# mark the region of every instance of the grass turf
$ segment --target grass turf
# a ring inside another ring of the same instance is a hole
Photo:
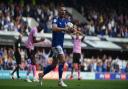
[[[68,86],[68,87],[64,89],[128,89],[128,81],[114,80],[109,81],[111,80],[79,80],[81,81],[75,80],[65,80],[65,82]],[[39,86],[39,84],[35,82],[29,83],[25,82],[27,81],[21,80],[0,80],[0,89],[63,89],[63,88],[58,86],[58,84],[57,80],[44,80],[43,82],[43,86]]]

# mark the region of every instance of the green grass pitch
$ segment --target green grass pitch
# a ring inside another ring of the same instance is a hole
[[[65,89],[128,89],[128,81],[116,80],[65,80],[65,83],[69,86],[66,88]],[[63,89],[65,88],[61,88],[63,87],[58,86],[58,81],[56,80],[43,80],[43,86],[38,86],[40,85],[36,82],[28,83],[26,81],[22,80],[0,80],[0,89]]]

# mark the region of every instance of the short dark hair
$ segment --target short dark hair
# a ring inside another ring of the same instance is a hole
[[[61,1],[60,3],[58,3],[57,7],[58,5],[58,8],[62,7],[66,7],[65,6]]]

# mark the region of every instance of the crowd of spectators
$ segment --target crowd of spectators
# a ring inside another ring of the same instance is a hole
[[[92,58],[85,58],[83,64],[83,69],[84,67],[83,71],[94,72],[114,72],[121,73],[128,72],[128,61],[126,60],[121,59],[117,57],[117,58],[114,59],[110,56],[107,57],[105,54],[101,59],[100,57],[94,58],[92,55]]]
[[[92,58],[83,57],[85,56],[83,54],[81,57],[81,71],[90,72],[113,72],[122,73],[120,72],[126,73],[124,72],[128,73],[128,61],[123,59],[121,59],[118,57],[115,58],[115,59],[110,56],[108,56],[104,54],[102,58],[98,56],[97,58],[94,58],[92,54]],[[0,51],[0,70],[13,70],[15,67],[16,63],[14,55],[14,50],[11,48],[1,48]],[[51,53],[50,49],[42,48],[40,48],[36,50],[36,54],[35,56],[37,63],[37,70],[43,70],[44,67],[49,64],[52,63]],[[29,65],[29,63],[27,59],[26,59],[27,57],[25,49],[21,49],[21,58],[22,56],[21,70],[27,70]],[[71,71],[72,65],[73,55],[72,53],[68,54],[66,52],[66,60],[67,60],[65,64],[64,69],[66,71]],[[77,64],[75,69],[77,70]],[[56,67],[55,70],[56,71],[58,67]]]
[[[114,6],[116,2],[114,2],[114,4],[107,3],[105,6],[105,3],[98,0],[97,1],[97,3],[92,3],[91,1],[87,0],[86,0],[85,4],[80,2],[84,0],[82,0],[77,3],[76,4],[77,0],[69,0],[73,2],[71,6],[79,10],[83,16],[87,19],[85,23],[79,23],[79,20],[77,24],[81,27],[81,31],[85,34],[91,36],[97,36],[97,35],[113,37],[119,37],[128,38],[128,14],[126,5],[120,5]],[[42,24],[44,33],[50,33],[51,31],[52,18],[58,14],[56,4],[52,2],[45,4],[47,3],[36,4],[34,5],[30,3],[30,4],[10,3],[5,3],[1,2],[0,5],[0,31],[12,31],[19,32],[25,35],[29,34],[30,28],[28,22],[24,21],[22,17],[29,17],[33,18],[40,24]],[[94,58],[92,54],[92,58],[89,58],[83,57],[81,61],[82,62],[82,66],[81,70],[83,71],[92,72],[128,72],[128,61],[126,60],[121,59],[118,57],[114,60],[110,55],[109,57],[105,55],[101,58],[100,57]],[[14,50],[11,48],[1,48],[0,51],[0,70],[10,70],[14,69],[16,63],[13,53],[14,55]],[[37,50],[36,56],[37,62],[37,69],[40,70],[48,64],[52,62],[52,58],[50,57],[49,57],[51,52],[50,51],[46,53],[42,50]],[[25,70],[27,69],[29,64],[27,60],[26,61],[25,49],[22,49],[22,59],[21,70]],[[71,70],[72,62],[72,53],[69,55],[67,55],[67,61],[65,64],[65,70],[69,71]],[[43,61],[43,59],[47,59],[47,61]],[[78,4],[81,3],[80,5]]]
[[[125,3],[125,1],[121,1],[111,0],[112,1],[106,0],[101,0],[103,1],[99,0],[95,1],[96,0],[86,0],[82,1],[74,0],[78,3],[76,4],[78,8],[77,8],[81,13],[87,20],[87,22],[83,24],[83,32],[88,35],[99,35],[103,36],[106,35],[112,37],[120,37],[127,38],[128,36],[128,16],[127,7],[128,9],[126,2],[127,4],[127,0]]]
[[[105,36],[116,37],[120,37],[127,38],[128,36],[128,17],[127,8],[124,6],[117,3],[119,2],[113,2],[111,5],[111,2],[110,2],[105,5],[105,3],[103,2],[98,1],[94,3],[90,1],[84,1],[84,4],[80,2],[82,1],[73,0],[75,1],[70,0],[69,2],[74,2],[72,6],[71,4],[72,7],[78,9],[81,13],[87,20],[86,19],[85,23],[79,23],[79,26],[81,26],[82,30],[83,33],[87,35],[94,36],[100,35],[102,36],[107,35]],[[38,23],[42,24],[44,33],[45,32],[46,33],[52,32],[51,31],[52,18],[58,14],[56,4],[52,2],[48,2],[50,3],[45,4],[47,3],[36,4],[34,5],[30,3],[31,4],[10,3],[12,4],[6,3],[0,3],[0,30],[11,31],[16,31],[21,32],[25,34],[27,34],[30,30],[29,25],[28,27],[27,22],[22,21],[22,17],[31,17],[35,19]],[[117,4],[118,9],[113,5]],[[77,4],[74,3],[78,2],[77,3]]]
[[[58,12],[57,11],[52,3],[48,5],[44,5],[43,2],[41,5],[37,5],[27,4],[28,5],[14,3],[10,4],[4,3],[0,3],[0,30],[7,31],[17,31],[22,33],[25,34],[30,31],[30,27],[28,26],[28,22],[24,20],[23,21],[23,17],[29,17],[33,18],[38,22],[36,23],[42,24],[43,29],[44,27],[44,32],[51,32],[50,27],[51,29],[51,18],[52,20],[53,16],[56,16]]]
[[[14,55],[14,50],[12,48],[8,48],[4,47],[6,48],[0,48],[0,70],[10,70],[14,69],[16,65],[16,61]],[[27,61],[25,59],[25,52],[22,48],[21,50],[22,63],[21,68],[22,70],[26,69],[27,66],[26,63],[27,65]],[[25,66],[25,65],[26,65],[26,66]]]

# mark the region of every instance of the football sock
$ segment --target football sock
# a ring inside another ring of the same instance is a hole
[[[60,63],[59,66],[59,80],[62,79],[63,69],[64,64],[62,63]]]

